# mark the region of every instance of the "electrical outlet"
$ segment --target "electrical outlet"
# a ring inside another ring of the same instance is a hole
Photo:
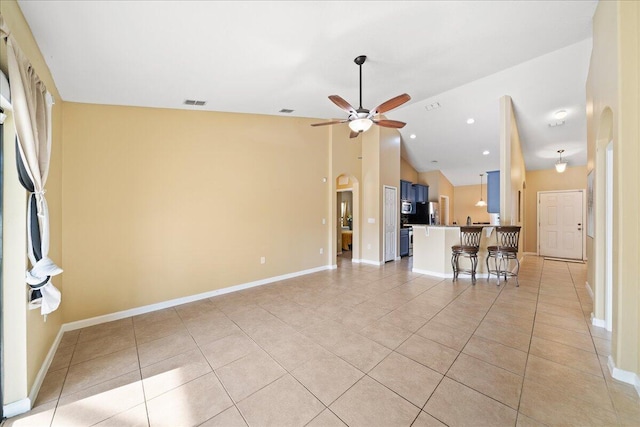
[[[266,262],[266,256],[265,258],[264,256],[260,258],[260,262],[261,264],[265,264]]]
[[[368,218],[368,223],[370,224],[374,224],[375,222],[375,218]]]
[[[371,244],[368,244],[367,247],[368,250],[371,250],[372,246]]]
[[[322,224],[325,225],[326,223],[326,219],[324,218],[322,218]]]
[[[322,254],[323,254],[323,248],[320,248],[319,253]]]

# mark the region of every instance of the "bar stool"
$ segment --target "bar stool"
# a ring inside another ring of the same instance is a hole
[[[456,245],[452,246],[452,255],[451,262],[454,274],[453,281],[457,280],[459,273],[471,274],[472,278],[472,283],[475,284],[476,278],[477,256],[479,249],[479,245],[482,231],[482,227],[460,227],[460,245]],[[460,269],[459,264],[459,256],[468,257],[471,263],[471,268],[467,269]]]
[[[506,282],[508,277],[515,277],[516,281],[516,286],[519,286],[518,279],[519,266],[518,253],[520,226],[498,226],[496,229],[496,241],[497,245],[487,247],[488,254],[486,260],[487,274],[488,272],[487,280],[489,280],[492,273],[497,275],[498,281],[498,287],[500,283],[500,277],[504,276]],[[516,266],[514,271],[509,269],[510,260],[515,260]],[[494,269],[490,268],[489,263],[490,259],[494,259]]]

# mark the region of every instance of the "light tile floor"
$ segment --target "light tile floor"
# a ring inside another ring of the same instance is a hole
[[[479,279],[474,287],[467,278],[457,282],[411,273],[411,258],[374,268],[339,259],[339,268],[155,312],[65,333],[32,411],[8,421],[9,426],[263,426],[411,426],[470,425],[478,426],[595,425],[640,425],[640,402],[633,387],[611,379],[606,366],[611,334],[589,325],[592,302],[585,288],[586,265],[526,257],[521,269],[518,289],[513,280],[496,287],[496,280]]]

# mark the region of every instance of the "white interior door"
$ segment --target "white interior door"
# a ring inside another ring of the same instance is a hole
[[[583,191],[567,191],[563,192],[538,192],[539,218],[539,251],[541,256],[574,259],[582,259],[583,249],[584,215]]]
[[[395,260],[396,256],[397,238],[397,216],[398,212],[397,195],[397,189],[393,187],[384,186],[384,239],[385,243],[384,260],[386,262]]]

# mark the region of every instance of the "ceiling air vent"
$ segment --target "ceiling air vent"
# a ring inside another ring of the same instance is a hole
[[[295,110],[289,109],[284,108],[279,111],[281,113],[289,114],[293,112]]]
[[[430,111],[441,107],[441,106],[439,102],[435,102],[431,104],[430,104],[425,107],[427,111]]]
[[[206,101],[198,100],[192,100],[188,99],[184,101],[185,106],[186,105],[197,106],[202,106],[206,105]]]

